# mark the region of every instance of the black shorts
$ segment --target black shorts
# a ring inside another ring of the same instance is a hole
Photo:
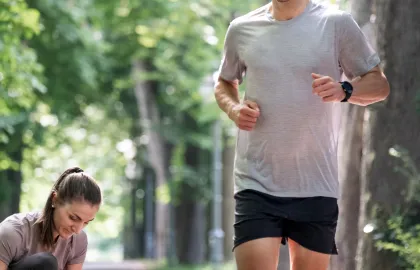
[[[253,190],[245,190],[235,194],[235,213],[234,236],[234,245],[233,249],[239,245],[248,241],[266,237],[282,237],[282,244],[285,244],[289,238],[306,248],[318,252],[328,254],[338,254],[335,242],[335,237],[338,215],[338,206],[336,198],[326,197],[307,197],[303,198],[289,197],[276,197]]]

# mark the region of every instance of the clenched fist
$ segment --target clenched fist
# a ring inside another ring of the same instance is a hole
[[[239,129],[249,131],[253,130],[260,114],[259,106],[254,102],[252,101],[247,100],[242,104],[238,104],[233,107],[232,108],[228,115],[235,123]]]
[[[318,74],[312,73],[313,82],[312,85],[313,89],[313,93],[321,97],[324,102],[340,102],[344,99],[346,95],[342,88],[341,84],[330,77],[329,76],[325,76]]]

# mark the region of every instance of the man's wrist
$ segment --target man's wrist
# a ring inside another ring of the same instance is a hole
[[[233,117],[233,111],[234,107],[238,105],[239,104],[234,103],[230,103],[228,106],[227,113],[228,117],[232,120],[234,120]]]
[[[344,82],[340,82],[342,88],[345,94],[345,96],[343,100],[340,101],[342,102],[346,102],[351,98],[353,91],[353,87],[351,83],[347,81],[342,81]]]

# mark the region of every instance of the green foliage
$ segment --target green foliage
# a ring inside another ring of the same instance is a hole
[[[410,156],[408,150],[398,146],[394,146],[389,151],[389,155],[399,160],[399,164],[394,167],[395,172],[400,173],[406,177],[408,181],[408,185],[403,195],[405,195],[405,205],[393,210],[395,211],[389,219],[383,224],[378,224],[380,233],[377,233],[377,240],[376,244],[377,248],[393,252],[398,255],[398,264],[407,269],[420,270],[420,208],[420,174],[413,160]]]
[[[91,242],[105,248],[119,239],[123,223],[127,223],[128,217],[124,214],[129,209],[131,184],[126,180],[125,169],[128,163],[135,161],[135,155],[119,150],[118,145],[124,141],[131,141],[139,153],[144,148],[139,138],[143,134],[138,122],[137,104],[133,92],[132,62],[140,59],[145,65],[148,71],[138,76],[153,83],[153,90],[157,100],[162,126],[156,127],[168,143],[175,145],[172,175],[175,185],[186,183],[194,189],[197,198],[207,200],[209,196],[211,139],[211,123],[222,115],[214,100],[212,92],[213,83],[212,75],[218,66],[225,33],[229,22],[233,17],[257,7],[258,3],[251,1],[194,0],[148,1],[144,0],[94,1],[75,0],[71,1],[39,0],[35,1],[11,0],[0,0],[0,172],[8,169],[21,170],[24,177],[21,200],[21,212],[40,209],[59,173],[69,166],[79,165],[98,179],[104,191],[105,202],[96,219],[87,228]],[[199,150],[201,159],[195,166],[185,166],[185,150],[195,148]],[[10,154],[20,147],[23,154],[23,162],[14,160]],[[168,199],[169,185],[156,191]],[[33,196],[34,189],[40,196]],[[146,157],[139,162],[148,162]]]
[[[27,46],[27,42],[37,34],[39,34],[40,29],[39,20],[39,12],[29,8],[24,1],[9,1],[1,0],[0,5],[0,106],[0,156],[2,156],[0,167],[4,170],[10,168],[16,168],[16,163],[8,156],[7,152],[12,144],[11,139],[21,136],[15,134],[17,125],[24,123],[28,120],[30,111],[32,110],[36,102],[36,92],[45,93],[45,86],[40,82],[41,77],[42,67],[37,60],[36,52]]]
[[[224,36],[229,22],[239,8],[243,9],[241,13],[252,10],[251,1],[233,1],[229,2],[217,0],[183,1],[139,1],[128,0],[116,2],[95,1],[96,8],[108,18],[102,22],[104,40],[109,46],[108,55],[112,60],[113,75],[111,85],[117,90],[119,99],[132,117],[137,118],[135,99],[132,94],[133,78],[131,67],[134,60],[139,59],[146,67],[146,72],[134,76],[154,82],[152,91],[156,94],[162,126],[155,127],[167,142],[174,144],[176,164],[172,164],[171,169],[174,187],[184,183],[199,190],[196,197],[207,198],[209,190],[209,167],[189,167],[185,165],[184,154],[179,148],[197,147],[206,151],[212,149],[211,123],[222,114],[214,101],[212,73],[216,71],[221,57]],[[170,186],[161,186],[157,191],[159,200],[169,201]]]
[[[399,257],[398,264],[405,269],[420,270],[420,227],[419,223],[412,225],[407,224],[404,220],[407,216],[394,216],[388,220],[387,227],[389,231],[386,236],[390,238],[386,240],[381,240],[376,243],[376,246],[380,249],[387,250],[396,253]]]
[[[78,116],[87,104],[100,101],[102,96],[99,86],[101,81],[101,73],[106,70],[107,62],[104,57],[105,46],[101,41],[101,32],[89,23],[90,15],[95,10],[90,1],[62,1],[40,0],[27,2],[41,13],[40,20],[42,31],[28,43],[38,52],[38,58],[45,68],[46,83],[48,94],[41,97],[44,102],[50,106],[52,113],[58,116],[61,121],[71,121],[74,116]]]

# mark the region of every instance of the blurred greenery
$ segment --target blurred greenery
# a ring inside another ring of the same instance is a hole
[[[104,250],[122,241],[123,227],[130,223],[131,189],[136,186],[141,190],[144,186],[129,180],[127,169],[134,161],[139,167],[148,165],[147,150],[133,88],[136,77],[152,83],[162,125],[157,127],[169,148],[170,171],[176,187],[189,186],[194,190],[194,200],[209,201],[210,157],[212,148],[211,125],[221,114],[212,95],[213,75],[219,64],[226,29],[231,18],[261,5],[253,1],[192,0],[188,1],[136,1],[132,0],[110,1],[0,0],[0,179],[1,187],[0,206],[2,217],[18,209],[24,212],[41,209],[53,183],[65,168],[78,165],[99,180],[104,193],[104,203],[96,219],[86,228],[93,243]],[[192,149],[201,156],[197,163],[186,164],[186,154]],[[141,61],[147,69],[140,74],[133,74],[133,61]],[[137,223],[143,221],[143,201],[139,199],[136,211]],[[19,182],[10,178],[10,173],[16,176]],[[164,191],[166,187],[160,187],[157,193]],[[179,193],[175,203],[183,197]],[[18,199],[19,205],[12,204]]]
[[[163,137],[171,186],[167,185],[156,188],[156,196],[167,203],[170,199],[170,187],[176,191],[172,202],[178,207],[187,199],[208,203],[211,198],[211,155],[213,150],[212,125],[216,119],[222,119],[226,135],[233,137],[235,129],[216,104],[213,95],[213,77],[219,65],[227,26],[232,19],[269,1],[233,0],[124,0],[112,1],[90,0],[0,0],[0,214],[13,212],[17,207],[9,207],[14,198],[20,202],[19,210],[24,212],[41,209],[53,183],[65,168],[77,165],[98,179],[104,193],[104,203],[96,219],[87,228],[91,243],[99,249],[102,257],[113,257],[115,252],[121,252],[120,247],[132,222],[137,226],[132,231],[143,231],[145,181],[141,170],[150,165],[150,156],[146,146],[153,138],[145,137],[144,124],[139,113],[139,104],[133,90],[137,79],[148,82],[159,112],[159,126],[152,126]],[[396,170],[409,178],[411,184],[406,196],[411,206],[407,212],[399,212],[386,224],[382,224],[378,247],[400,253],[402,265],[410,265],[419,269],[420,240],[417,215],[419,173],[414,163],[409,157],[409,152],[396,146],[389,152],[401,162]],[[141,62],[146,69],[139,74],[133,72],[134,62]],[[344,9],[348,9],[349,1],[328,0]],[[22,183],[10,178],[10,171],[22,175]],[[136,200],[135,219],[131,221],[132,199]],[[211,269],[210,265],[191,268],[182,267],[170,269]],[[233,269],[233,264],[228,264],[221,269]],[[133,177],[130,170],[134,167],[137,171]]]
[[[410,155],[409,150],[397,145],[389,149],[389,155],[393,157],[396,161],[394,167],[394,171],[400,173],[408,179],[408,187],[403,195],[405,199],[406,205],[396,208],[394,213],[391,214],[389,219],[384,221],[377,220],[378,231],[375,238],[377,240],[376,245],[380,250],[385,250],[393,252],[398,255],[398,265],[406,269],[420,270],[420,185],[420,170]],[[387,215],[376,214],[379,217]]]

